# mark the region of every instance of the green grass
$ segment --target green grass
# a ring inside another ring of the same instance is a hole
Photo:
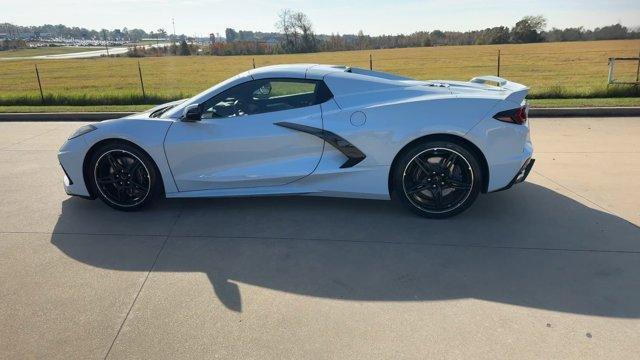
[[[636,107],[640,106],[640,97],[635,97],[633,98],[597,98],[567,99],[533,99],[529,101],[531,107],[543,108],[562,107],[627,107],[632,106]]]
[[[0,106],[0,113],[32,113],[55,112],[141,112],[147,110],[153,106],[151,105],[97,105],[95,106]]]
[[[36,48],[13,50],[0,51],[0,58],[10,58],[27,57],[47,55],[52,55],[72,53],[91,51],[99,50],[102,48],[94,47],[39,47],[41,48]]]
[[[43,101],[39,94],[34,94],[11,97],[12,96],[0,97],[0,106],[9,106],[40,107],[44,105],[49,107],[58,106],[100,106],[117,105],[121,106],[147,104],[151,105],[164,103],[189,97],[189,94],[180,93],[172,95],[168,94],[162,95],[148,95],[144,97],[139,93],[105,93],[100,95],[86,94],[74,94],[62,95],[46,94]],[[554,107],[571,106],[639,106],[640,91],[638,87],[628,86],[610,86],[612,87],[597,88],[592,91],[572,91],[551,89],[547,91],[528,96],[532,104],[560,104],[558,105],[549,105]]]
[[[119,105],[158,104],[164,103],[188,97],[186,94],[177,94],[173,96],[167,95],[149,95],[144,98],[141,94],[121,92],[121,93],[87,94],[44,94],[44,101],[39,94],[33,94],[11,97],[0,97],[0,106],[21,105],[41,106],[43,105],[74,106],[97,105]]]
[[[253,58],[257,66],[287,63],[311,63],[340,64],[368,68],[370,53],[373,58],[373,68],[422,80],[435,79],[468,80],[474,76],[495,74],[498,48],[502,51],[500,76],[531,87],[530,98],[585,98],[640,97],[637,87],[606,87],[609,56],[637,56],[640,40],[603,41],[474,46],[453,46],[298,54],[251,56],[232,56],[150,57],[138,59],[124,57],[112,58],[39,60],[8,60],[0,62],[0,105],[41,105],[34,65],[38,64],[43,89],[49,105],[85,105],[158,103],[191,96],[231,76],[251,68]],[[635,80],[637,62],[617,62],[616,76],[620,81]],[[138,60],[142,69],[147,99],[142,99],[138,69]]]
[[[9,113],[14,112],[18,113],[27,112],[140,112],[148,109],[153,106],[146,103],[142,105],[104,105],[82,106],[40,106],[36,105],[10,106],[0,106],[0,113]],[[623,106],[640,106],[640,97],[634,98],[598,98],[576,99],[533,99],[529,101],[530,105],[537,108],[566,107],[600,107]]]
[[[599,98],[609,98],[640,97],[640,87],[631,85],[614,85],[608,86],[604,85],[602,86],[594,86],[588,89],[574,88],[559,86],[555,86],[548,88],[543,88],[530,94],[528,98],[535,99],[576,99]]]

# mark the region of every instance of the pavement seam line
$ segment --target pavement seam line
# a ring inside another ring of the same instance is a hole
[[[104,360],[107,359],[121,332],[124,326],[142,291],[142,290],[150,276],[151,273],[154,269],[162,252],[164,249],[177,223],[181,216],[182,212],[182,207],[176,217],[169,232],[165,237],[162,244],[155,257],[153,262],[148,271],[129,308],[125,317],[120,325],[117,332],[104,357]]]
[[[562,248],[505,246],[477,244],[452,244],[440,243],[410,242],[380,241],[356,240],[309,238],[264,237],[236,236],[187,235],[185,236],[177,235],[172,238],[209,238],[221,240],[227,239],[244,240],[271,240],[294,241],[309,241],[347,243],[382,244],[387,245],[415,245],[437,247],[468,248],[494,249],[511,250],[542,251],[599,253],[613,253],[636,254],[640,254],[640,251],[630,250],[616,250],[594,249],[578,249]]]
[[[311,242],[330,242],[380,244],[391,245],[413,245],[437,247],[476,248],[491,249],[514,250],[537,251],[576,252],[606,253],[640,254],[640,250],[628,250],[586,249],[558,248],[542,247],[510,246],[506,246],[479,244],[450,244],[434,242],[402,241],[373,241],[367,240],[345,239],[313,238],[303,238],[268,236],[257,237],[253,236],[215,235],[158,235],[124,234],[92,233],[81,233],[59,232],[54,233],[40,232],[0,232],[0,234],[35,234],[58,235],[110,236],[150,237],[191,238],[196,239],[200,238],[223,239],[256,240],[308,241]]]

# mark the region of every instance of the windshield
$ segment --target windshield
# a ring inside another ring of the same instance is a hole
[[[192,97],[187,99],[183,102],[170,107],[157,116],[163,118],[169,118],[176,117],[177,114],[181,114],[182,110],[187,106],[193,104],[198,104],[207,100],[214,94],[231,86],[239,79],[249,77],[248,72],[246,72],[236,75],[213,86]]]

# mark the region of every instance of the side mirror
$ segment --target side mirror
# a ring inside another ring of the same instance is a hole
[[[186,106],[183,110],[182,121],[190,122],[201,121],[202,111],[199,105],[197,104],[193,104]]]

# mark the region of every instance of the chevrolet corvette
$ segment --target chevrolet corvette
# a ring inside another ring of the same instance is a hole
[[[503,190],[525,180],[534,163],[528,123],[527,87],[495,76],[480,76],[467,81],[420,81],[387,73],[343,66],[302,64],[263,67],[250,70],[230,78],[191,98],[161,105],[139,114],[81,126],[61,147],[58,157],[64,172],[64,188],[67,194],[93,199],[98,198],[117,210],[139,210],[157,198],[220,197],[275,195],[304,195],[397,200],[419,215],[431,218],[445,218],[462,212],[474,202],[479,194]]]

